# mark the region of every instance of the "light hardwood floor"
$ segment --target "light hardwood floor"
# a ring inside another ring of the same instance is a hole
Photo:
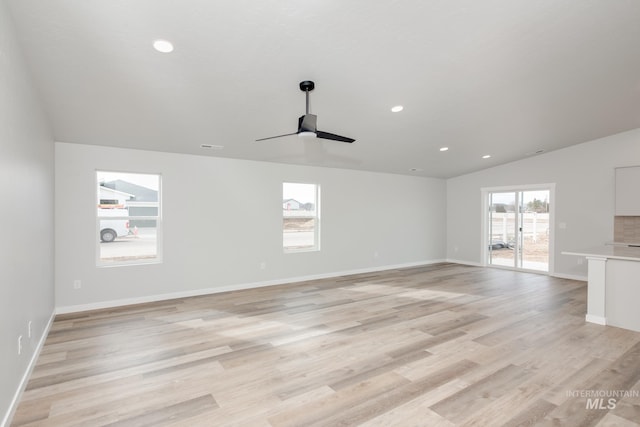
[[[57,317],[13,420],[13,426],[354,426],[498,426],[503,425],[640,426],[640,389],[640,333],[585,323],[586,283],[538,275],[449,264],[438,265],[358,275],[168,301]],[[621,391],[630,395],[615,398],[613,409],[587,409],[587,393]]]

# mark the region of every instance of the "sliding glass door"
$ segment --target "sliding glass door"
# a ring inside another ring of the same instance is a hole
[[[534,189],[515,191],[496,191],[488,192],[488,201],[489,209],[487,229],[488,233],[488,264],[526,270],[549,271],[550,225],[550,203],[551,195],[549,189]]]
[[[550,197],[549,190],[542,191],[524,191],[520,192],[520,236],[519,255],[520,259],[519,263],[516,267],[532,270],[549,271],[550,219]]]
[[[488,263],[492,265],[506,266],[515,267],[514,263],[516,258],[516,245],[518,237],[517,229],[518,223],[518,218],[516,206],[516,192],[493,192],[489,194],[490,201],[489,220],[489,256]]]

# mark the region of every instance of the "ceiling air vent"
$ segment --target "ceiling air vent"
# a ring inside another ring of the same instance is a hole
[[[199,146],[203,149],[220,150],[221,150],[225,147],[224,146],[208,144],[202,144]]]

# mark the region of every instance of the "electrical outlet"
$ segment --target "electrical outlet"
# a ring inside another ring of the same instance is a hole
[[[374,259],[378,259],[379,257],[379,252],[377,251],[375,251],[373,255]]]
[[[27,327],[28,325],[28,338],[31,338],[32,336],[32,321],[29,321]]]
[[[81,280],[74,280],[73,285],[74,289],[80,289],[82,287]]]
[[[21,334],[18,338],[18,355],[21,355],[22,351],[22,336]]]
[[[579,265],[583,265],[584,260],[582,258],[578,258],[577,263]]]
[[[267,263],[263,261],[259,265],[259,269],[264,270],[266,269]]]

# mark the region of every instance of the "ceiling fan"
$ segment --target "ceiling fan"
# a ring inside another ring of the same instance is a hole
[[[355,139],[317,130],[316,121],[317,123],[317,116],[309,113],[309,92],[315,89],[315,85],[313,81],[302,81],[299,85],[301,91],[305,92],[306,98],[306,113],[298,119],[298,128],[297,132],[270,137],[258,139],[255,141],[261,141],[293,135],[298,135],[303,138],[318,138],[350,143],[354,142]]]

